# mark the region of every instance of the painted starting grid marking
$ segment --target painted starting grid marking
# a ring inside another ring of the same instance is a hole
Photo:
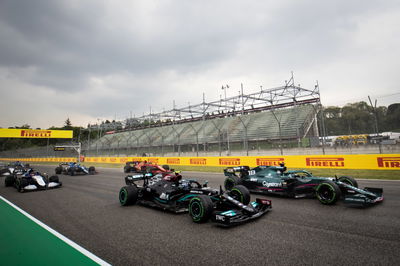
[[[35,223],[65,243],[85,256],[94,262],[100,265],[111,265],[79,245],[58,232],[48,226],[34,217],[29,214],[17,206],[6,199],[0,195],[0,199],[16,210]],[[60,256],[60,260],[64,260],[67,258]],[[2,215],[1,219],[6,219],[5,215]],[[23,248],[23,243],[22,244],[21,242],[22,246]],[[30,248],[28,247],[24,247],[25,248]]]

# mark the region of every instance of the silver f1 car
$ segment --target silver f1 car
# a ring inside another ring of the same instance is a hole
[[[5,177],[5,186],[13,186],[20,192],[39,190],[44,190],[52,188],[57,188],[62,186],[62,184],[59,180],[58,176],[50,176],[49,178],[47,174],[43,174],[36,172],[32,168],[23,173],[14,173]]]

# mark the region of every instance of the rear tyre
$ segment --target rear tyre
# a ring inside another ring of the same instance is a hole
[[[170,170],[170,169],[169,165],[162,165],[162,169],[163,168],[166,170]]]
[[[224,182],[224,186],[226,190],[230,190],[237,185],[239,185],[243,182],[242,181],[239,177],[235,176],[230,176],[226,178]]]
[[[229,193],[229,195],[240,202],[245,205],[249,204],[250,200],[250,193],[246,187],[242,185],[237,185],[231,189]]]
[[[7,187],[12,186],[15,182],[15,177],[13,175],[9,175],[5,177],[5,186]]]
[[[90,166],[88,170],[90,172],[88,173],[92,175],[95,174],[95,167],[94,166]]]
[[[133,185],[128,185],[130,186],[125,186],[120,189],[119,196],[119,200],[121,205],[124,206],[132,205],[136,203],[138,198],[138,189],[137,187]]]
[[[339,182],[340,181],[347,184],[352,186],[358,188],[358,184],[356,180],[354,178],[347,176],[342,176],[339,178]]]
[[[60,167],[56,167],[55,170],[55,174],[61,174],[62,172],[62,167],[58,166]]]
[[[68,170],[70,171],[68,171],[71,176],[74,176],[75,174],[75,170],[71,169]]]
[[[321,203],[327,205],[331,205],[336,203],[339,199],[341,195],[341,191],[337,184],[331,181],[327,180],[319,184],[316,189],[316,196]]]
[[[52,182],[59,183],[59,177],[55,175],[53,177],[52,175],[49,179],[49,182]]]
[[[207,196],[203,195],[199,195],[197,196],[192,198],[189,203],[189,214],[192,218],[193,222],[200,223],[206,222],[211,216],[213,209],[213,205],[212,200]]]
[[[129,173],[130,171],[130,167],[128,166],[124,166],[124,173]]]

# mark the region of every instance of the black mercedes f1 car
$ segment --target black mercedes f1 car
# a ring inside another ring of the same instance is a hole
[[[281,166],[259,166],[251,169],[247,166],[230,167],[225,169],[224,173],[226,177],[224,184],[225,188],[228,190],[239,184],[245,186],[252,192],[291,197],[295,198],[316,197],[323,204],[329,205],[334,204],[342,197],[345,203],[360,206],[368,206],[383,201],[383,189],[367,187],[363,189],[358,188],[358,183],[354,178],[346,176],[339,177],[319,177],[313,176],[310,172],[303,170],[286,171],[286,168],[283,163]]]
[[[127,185],[121,188],[119,194],[120,205],[125,206],[138,203],[144,205],[170,211],[177,213],[188,212],[195,223],[207,222],[210,218],[219,225],[228,227],[235,225],[260,217],[271,209],[271,201],[266,199],[261,199],[257,198],[255,202],[250,202],[250,192],[242,185],[235,186],[228,191],[219,190],[208,187],[207,182],[202,185],[195,180],[181,180],[180,173],[172,173],[154,175],[151,173],[137,173],[133,175],[128,175],[125,179]]]

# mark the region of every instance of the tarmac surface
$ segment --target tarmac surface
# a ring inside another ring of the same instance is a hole
[[[322,205],[315,199],[292,199],[252,194],[252,199],[259,197],[271,199],[273,208],[269,213],[254,221],[228,229],[218,227],[211,222],[203,224],[194,224],[188,214],[174,214],[137,205],[125,207],[121,207],[118,200],[119,189],[124,185],[124,174],[121,169],[98,168],[98,175],[60,176],[63,186],[59,189],[22,193],[11,187],[4,187],[4,177],[0,177],[0,195],[57,231],[104,260],[114,265],[290,265],[400,265],[400,181],[372,180],[358,180],[359,186],[380,187],[384,189],[385,202],[369,208],[351,208],[340,202],[333,206]],[[182,172],[184,178],[195,178],[202,182],[208,180],[211,187],[218,188],[224,179],[223,173]],[[54,174],[54,166],[37,166],[38,171]]]

